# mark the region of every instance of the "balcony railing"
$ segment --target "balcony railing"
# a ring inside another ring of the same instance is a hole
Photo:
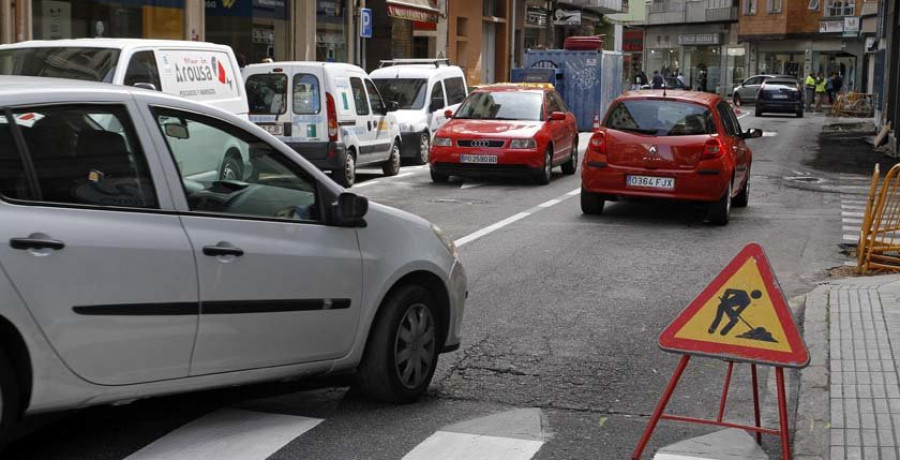
[[[647,23],[653,25],[687,23],[724,22],[737,21],[739,10],[736,0],[695,0],[691,1],[677,0],[668,0],[651,3],[648,10]]]

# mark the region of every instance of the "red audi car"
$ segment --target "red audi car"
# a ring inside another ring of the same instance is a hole
[[[700,92],[670,91],[664,95],[659,92],[639,91],[626,93],[613,101],[600,128],[592,137],[585,153],[582,172],[581,207],[584,214],[601,214],[606,201],[624,197],[644,197],[709,202],[708,221],[720,225],[727,224],[732,206],[747,207],[749,196],[749,180],[753,154],[744,140],[761,136],[763,131],[756,129],[743,131],[731,107],[718,95]]]
[[[578,160],[578,132],[576,120],[560,96],[550,85],[532,84],[487,86],[473,91],[449,121],[435,133],[430,153],[431,178],[435,182],[447,182],[450,176],[473,177],[531,177],[542,185],[551,181],[553,167],[561,166],[564,174],[575,174]]]

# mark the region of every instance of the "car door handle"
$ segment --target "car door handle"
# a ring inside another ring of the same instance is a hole
[[[10,246],[14,249],[18,250],[43,249],[62,250],[66,245],[61,241],[53,239],[40,237],[31,237],[23,238],[13,238],[9,240]]]
[[[244,255],[244,251],[225,242],[221,242],[216,245],[203,246],[203,254],[207,256],[232,256],[239,257]]]

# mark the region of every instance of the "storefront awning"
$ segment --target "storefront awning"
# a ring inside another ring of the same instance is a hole
[[[388,15],[395,18],[420,22],[437,23],[440,10],[436,8],[432,0],[387,0]]]

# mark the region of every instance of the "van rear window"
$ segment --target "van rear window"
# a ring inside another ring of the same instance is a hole
[[[300,115],[314,115],[320,113],[320,95],[319,82],[316,76],[309,74],[295,74],[293,80],[293,113]]]
[[[111,83],[120,54],[119,49],[90,47],[33,47],[27,48],[8,49],[0,51],[0,75],[14,75],[44,77],[63,78]]]
[[[286,112],[287,76],[279,73],[271,74],[256,74],[248,77],[245,84],[247,93],[250,114],[259,115],[283,114]]]

